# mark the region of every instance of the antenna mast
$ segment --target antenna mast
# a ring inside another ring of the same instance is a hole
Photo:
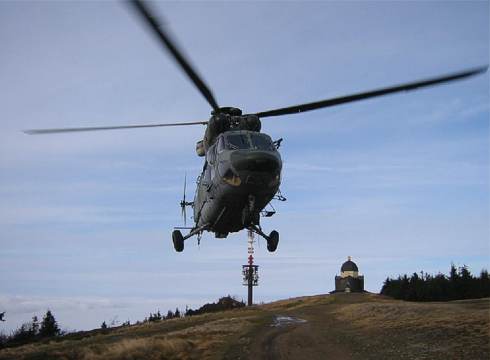
[[[254,243],[254,234],[252,230],[248,230],[248,265],[242,265],[243,285],[248,287],[248,299],[247,306],[253,306],[253,286],[258,286],[258,265],[253,265]]]

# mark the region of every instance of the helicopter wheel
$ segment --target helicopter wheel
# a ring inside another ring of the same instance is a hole
[[[279,240],[279,234],[277,231],[273,230],[270,234],[268,239],[267,240],[267,248],[269,252],[274,252],[277,248]]]
[[[178,252],[182,252],[184,248],[184,240],[182,234],[179,230],[174,230],[172,233],[172,238],[175,250]]]

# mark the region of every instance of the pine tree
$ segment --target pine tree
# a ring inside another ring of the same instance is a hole
[[[174,317],[174,313],[170,310],[169,309],[166,317],[166,319],[172,319]]]
[[[105,321],[103,321],[103,323],[101,325],[101,329],[107,329],[108,327]]]
[[[42,337],[50,337],[60,335],[61,332],[55,319],[53,315],[50,310],[47,310],[40,327],[39,334]]]
[[[464,266],[460,268],[460,292],[458,295],[459,298],[464,299],[471,298],[472,279],[472,275],[465,264]]]
[[[407,275],[400,276],[396,279],[387,278],[382,286],[381,293],[395,298],[416,301],[444,301],[464,299],[472,299],[486,297],[490,296],[490,277],[487,270],[482,270],[479,277],[473,276],[466,265],[457,269],[453,263],[448,277],[440,273],[434,276],[423,272],[419,275],[414,273],[409,279]]]
[[[31,324],[27,323],[23,323],[19,328],[15,330],[11,337],[12,342],[17,343],[25,343],[29,342],[32,338],[31,331],[30,332]]]
[[[30,328],[30,332],[31,332],[33,338],[39,334],[39,322],[37,316],[33,316]]]

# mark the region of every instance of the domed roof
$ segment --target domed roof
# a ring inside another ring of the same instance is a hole
[[[358,272],[358,268],[356,264],[352,261],[351,262],[351,257],[349,256],[347,261],[343,263],[341,268],[341,272],[349,271],[353,271]]]

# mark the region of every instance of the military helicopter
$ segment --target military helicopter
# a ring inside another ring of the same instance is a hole
[[[270,136],[260,131],[262,118],[305,112],[389,94],[403,92],[463,79],[486,72],[488,66],[468,69],[459,72],[417,81],[339,97],[249,114],[244,114],[238,107],[220,107],[209,88],[183,55],[176,43],[160,23],[147,3],[140,0],[133,0],[128,3],[155,36],[158,41],[169,53],[211,106],[211,118],[207,121],[157,124],[46,129],[25,130],[26,134],[40,134],[174,126],[206,125],[206,129],[202,140],[196,143],[196,154],[204,158],[203,169],[197,180],[197,187],[193,201],[188,202],[185,197],[186,179],[184,183],[184,196],[180,204],[185,219],[186,206],[193,208],[193,227],[176,227],[172,233],[173,246],[178,253],[184,250],[184,241],[196,235],[199,241],[204,231],[213,232],[216,238],[226,238],[229,233],[247,229],[266,239],[268,251],[275,252],[279,241],[279,233],[274,230],[267,235],[262,230],[260,223],[260,216],[272,216],[275,212],[264,210],[272,199],[285,200],[279,190],[281,179],[282,161],[278,150],[283,139],[273,141]],[[181,229],[189,229],[188,234],[182,236]]]

